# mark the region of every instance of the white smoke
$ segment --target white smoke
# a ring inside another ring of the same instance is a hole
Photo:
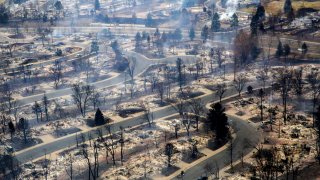
[[[228,0],[226,4],[226,11],[221,15],[221,19],[228,19],[237,11],[239,0]]]

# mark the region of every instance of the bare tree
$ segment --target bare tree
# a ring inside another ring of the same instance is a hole
[[[199,131],[199,123],[201,115],[204,113],[204,105],[202,101],[200,100],[202,99],[191,99],[190,105],[191,107],[191,109],[194,114],[194,116],[196,124],[196,131]]]
[[[216,54],[217,64],[218,62],[218,66],[221,70],[222,64],[224,61],[222,58],[222,55],[224,51],[224,48],[220,47],[221,48],[217,48],[215,54]]]
[[[206,163],[206,166],[205,164],[204,168],[206,172],[206,176],[210,178],[211,175],[214,174],[213,170],[214,172],[214,168],[212,164],[210,163]]]
[[[185,128],[187,132],[187,135],[189,138],[190,134],[190,129],[192,124],[192,120],[189,114],[187,113],[183,113],[183,116],[179,118],[181,118],[181,123]]]
[[[94,155],[93,153],[94,157],[94,165],[93,172],[92,176],[95,177],[92,179],[98,179],[99,175],[99,147],[96,141],[95,141],[93,146],[94,150],[93,148],[94,152],[93,151]]]
[[[260,110],[260,121],[263,122],[263,100],[265,92],[264,92],[262,88],[258,91],[258,96],[260,100],[259,108]]]
[[[320,94],[320,83],[319,72],[316,70],[314,69],[313,68],[309,74],[307,74],[307,80],[309,84],[312,94],[312,100],[313,106],[312,110],[313,124],[313,128],[315,125],[315,111],[316,105],[318,101]]]
[[[290,90],[291,92],[292,82],[292,71],[286,68],[282,68],[276,71],[275,70],[274,76],[273,76],[277,83],[278,87],[275,87],[280,91],[281,99],[282,97],[283,113],[283,118],[285,125],[287,121],[287,103],[289,95]]]
[[[143,108],[145,113],[144,116],[145,114],[145,118],[148,122],[150,128],[153,122],[154,116],[154,115],[150,108],[149,107],[145,107]]]
[[[35,113],[37,121],[38,123],[39,121],[39,113],[40,115],[40,119],[42,122],[42,110],[40,105],[36,100],[35,103],[32,107],[33,114],[34,113]]]
[[[136,59],[134,58],[130,59],[132,60],[128,60],[128,64],[129,62],[128,67],[128,73],[131,79],[131,83],[133,83],[134,79],[134,75],[136,66]]]
[[[89,85],[83,85],[79,83],[77,83],[72,85],[72,90],[73,94],[72,95],[73,99],[77,106],[80,111],[81,114],[84,118],[86,114],[86,110],[91,97],[94,91],[94,87]]]
[[[213,62],[215,53],[214,48],[211,48],[210,51],[209,55],[210,59],[210,69],[212,75],[213,73]]]
[[[48,28],[43,27],[39,22],[37,29],[37,33],[39,36],[42,42],[43,47],[44,45],[44,41],[48,40],[47,39],[47,35],[50,33],[50,29]]]
[[[232,170],[233,168],[233,153],[234,149],[233,138],[231,134],[230,138],[229,145],[228,149],[230,153],[230,164]]]
[[[131,81],[129,88],[130,93],[130,97],[133,98],[135,89],[135,85],[134,81]]]
[[[106,151],[106,160],[108,164],[108,161],[109,153],[111,154],[112,160],[114,167],[116,164],[115,157],[117,145],[117,141],[115,139],[110,126],[105,126],[106,130],[108,133],[109,134],[105,137],[102,136],[102,129],[101,129],[97,132],[101,132],[99,134],[100,141],[102,141],[105,147]]]
[[[19,110],[20,106],[20,101],[16,100],[12,102],[12,105],[11,112],[14,118],[15,123],[17,124],[18,119],[18,115],[20,108]]]
[[[47,158],[47,153],[45,149],[45,155],[43,163],[42,161],[42,166],[44,173],[43,175],[45,176],[45,180],[49,179],[48,178],[49,173],[50,169],[49,167],[50,163],[50,156],[48,160]]]
[[[235,88],[238,93],[239,98],[241,95],[241,93],[246,85],[248,81],[247,76],[245,73],[240,73],[236,78],[234,82],[233,83],[234,88]]]
[[[255,45],[255,39],[249,34],[243,30],[240,30],[237,34],[234,40],[234,53],[235,57],[239,57],[240,63],[242,65],[248,62],[252,49]]]
[[[217,91],[215,92],[216,96],[220,97],[219,98],[219,102],[221,103],[221,101],[227,89],[227,85],[225,83],[221,83],[217,85],[215,89]]]
[[[55,107],[53,111],[56,117],[61,119],[62,118],[66,116],[66,113],[62,106],[56,101],[54,101],[55,105]]]
[[[163,104],[164,94],[164,90],[165,90],[164,86],[164,82],[158,82],[157,85],[158,94],[160,98],[160,100],[161,106]]]
[[[200,71],[203,70],[203,63],[199,60],[197,60],[195,65],[196,69],[195,79],[197,80],[198,79],[200,75]]]
[[[6,82],[0,86],[0,92],[2,95],[4,101],[5,101],[8,111],[11,112],[12,105],[13,101],[11,100],[13,100],[13,96],[15,92],[11,85],[7,82]]]
[[[94,110],[96,110],[96,109],[101,103],[100,96],[102,95],[98,92],[96,92],[93,88],[92,97],[91,95],[90,100],[92,104]]]
[[[123,154],[125,140],[124,139],[124,128],[120,127],[120,137],[119,141],[120,145],[120,160],[122,165],[123,165],[124,153]]]
[[[10,57],[13,57],[13,53],[17,45],[15,44],[17,43],[10,43],[12,44],[7,44],[1,47],[7,49],[8,53],[9,51]]]
[[[7,110],[6,112],[6,108],[4,104],[0,104],[0,119],[1,123],[0,123],[2,128],[0,129],[2,129],[2,133],[5,134],[6,132],[7,123],[10,121],[10,115],[9,117]]]
[[[46,121],[49,121],[49,111],[48,113],[49,103],[50,103],[47,96],[46,95],[45,93],[42,99],[43,104],[44,108],[44,110],[46,117]]]
[[[261,144],[260,146],[258,146],[256,154],[254,155],[256,163],[256,165],[255,170],[258,171],[258,176],[259,174],[260,179],[277,179],[277,171],[281,170],[281,167],[279,161],[279,156],[277,151],[274,147],[269,150],[263,148]]]
[[[292,84],[294,88],[297,95],[297,96],[301,96],[303,92],[304,85],[303,78],[303,69],[301,66],[300,68],[293,71],[293,77],[292,82],[293,80]]]
[[[19,122],[19,126],[18,126],[21,131],[22,129],[24,140],[25,145],[27,142],[27,138],[29,131],[29,125],[27,120],[23,118],[20,118]]]
[[[179,84],[180,90],[182,90],[182,86],[184,83],[184,79],[183,68],[184,64],[183,66],[183,60],[180,58],[178,58],[176,62],[176,68],[178,75],[177,80]]]
[[[61,83],[62,77],[62,70],[61,61],[57,60],[54,62],[54,66],[50,68],[50,71],[52,75],[52,77],[54,81],[55,88],[57,89],[59,84]]]
[[[92,176],[93,180],[97,179],[97,173],[96,164],[97,163],[92,163],[91,160],[89,152],[88,147],[84,142],[81,146],[81,153],[82,155],[85,159],[87,163],[88,171],[88,179],[90,180]],[[95,142],[94,149],[94,158],[95,162],[96,162],[96,158],[97,154],[96,156],[97,148],[96,144]]]
[[[178,96],[178,99],[176,103],[172,104],[172,106],[174,109],[175,110],[178,112],[180,117],[182,117],[184,112],[186,112],[187,106],[184,101],[182,96],[183,96],[182,94],[179,98]]]
[[[65,170],[70,179],[70,180],[74,180],[73,179],[74,175],[73,177],[74,165],[73,167],[75,159],[73,155],[70,153],[69,153],[67,158],[66,159],[65,166]]]
[[[265,65],[257,72],[258,74],[256,78],[258,79],[256,80],[262,81],[263,86],[263,90],[265,90],[266,82],[268,81],[269,77],[269,70],[270,68],[268,64]]]

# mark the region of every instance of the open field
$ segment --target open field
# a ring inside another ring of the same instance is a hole
[[[266,13],[273,14],[275,15],[283,11],[283,7],[285,0],[280,0],[278,1],[271,1],[263,2],[264,8],[265,6]],[[312,2],[307,1],[293,0],[292,3],[293,9],[296,11],[301,8],[313,8],[317,10],[320,10],[320,2],[318,1],[310,1]],[[248,7],[250,8],[245,8],[239,9],[242,11],[250,13],[254,13],[256,9],[255,7]]]

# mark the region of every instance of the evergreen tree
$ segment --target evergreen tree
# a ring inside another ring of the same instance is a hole
[[[182,32],[180,28],[177,28],[174,32],[174,39],[178,40],[178,41],[182,40],[183,34],[182,36]]]
[[[29,125],[27,120],[23,118],[20,118],[19,123],[19,129],[23,131],[24,141],[25,145],[27,142],[27,136],[29,132]]]
[[[46,95],[45,93],[42,99],[44,108],[44,110],[46,117],[46,121],[49,121],[49,111],[48,113],[49,103],[50,103],[47,96]]]
[[[275,55],[278,59],[279,58],[283,55],[283,47],[281,41],[279,41]]]
[[[63,53],[61,49],[59,48],[57,48],[55,54],[57,56],[62,56]]]
[[[224,8],[226,8],[226,5],[228,0],[221,0],[221,6]]]
[[[158,39],[160,39],[161,34],[160,33],[159,28],[156,28],[156,30],[154,34],[154,36]]]
[[[55,5],[54,3],[54,7],[55,7],[57,11],[61,11],[63,9],[63,5],[62,5],[61,1],[56,1]]]
[[[260,4],[259,4],[256,11],[256,16],[257,16],[259,20],[261,20],[265,18],[265,10],[264,6],[263,6]]]
[[[262,22],[265,17],[265,10],[264,5],[263,7],[260,3],[257,7],[256,13],[252,16],[251,23],[250,22],[251,33],[252,35],[256,35],[257,33],[257,29],[259,28],[263,33],[264,31],[264,26]]]
[[[100,10],[100,4],[99,0],[95,0],[95,5],[94,3],[95,10]]]
[[[215,13],[213,16],[212,20],[211,29],[212,31],[216,32],[220,31],[221,24],[220,23],[220,18],[218,14],[219,13]]]
[[[91,46],[91,52],[94,53],[98,53],[99,51],[99,46],[97,41],[92,41]]]
[[[193,41],[195,37],[195,31],[193,27],[192,26],[189,32],[189,37],[191,41]]]
[[[105,123],[105,119],[103,114],[99,108],[98,108],[95,114],[95,120],[94,118],[95,124],[96,126],[103,125]]]
[[[180,89],[181,89],[184,83],[183,67],[183,62],[181,58],[178,58],[176,61],[176,67],[178,75],[177,80],[179,84]]]
[[[234,13],[232,16],[230,26],[231,24],[231,27],[235,29],[236,28],[238,27],[239,23],[238,16]]]
[[[47,22],[48,20],[48,18],[46,14],[44,14],[42,18],[43,22]]]
[[[135,45],[136,50],[140,49],[141,45],[142,38],[140,32],[137,32],[136,36],[135,37],[136,44]]]
[[[146,31],[143,31],[142,34],[142,40],[146,40],[149,35]]]
[[[149,12],[147,15],[146,23],[145,26],[148,27],[152,27],[154,24],[154,19],[153,21],[152,16]]]
[[[148,48],[150,48],[150,46],[151,38],[149,34],[147,37]]]
[[[292,22],[295,18],[295,16],[293,8],[291,8],[287,14],[286,12],[286,14],[288,21]]]
[[[167,40],[167,35],[164,31],[161,36],[161,40],[164,44]]]
[[[201,37],[205,42],[207,40],[209,33],[209,29],[207,25],[205,25],[202,29],[201,33]]]
[[[116,53],[115,54],[121,53],[119,43],[118,44],[117,40],[116,40],[112,42],[110,46],[111,46],[112,50]]]
[[[286,0],[284,4],[284,5],[283,9],[285,14],[291,13],[289,12],[292,11],[293,7],[292,9],[292,5],[291,0]]]
[[[285,54],[282,54],[286,57],[291,53],[291,49],[289,45],[287,44],[285,44],[283,48],[284,49],[283,52]]]
[[[106,16],[105,14],[104,21],[106,23],[110,23],[110,19],[107,14]]]
[[[4,5],[0,5],[0,24],[7,24],[9,20],[9,14],[7,10]]]
[[[220,103],[215,103],[217,104],[212,104],[208,114],[207,116],[207,120],[209,124],[209,127],[211,131],[215,132],[217,142],[224,142],[229,136],[229,129],[228,118],[225,113],[225,110]]]
[[[132,16],[132,23],[135,24],[136,24],[137,20],[137,18],[136,13],[133,13]]]
[[[257,34],[257,30],[259,25],[259,17],[256,15],[254,15],[251,20],[250,26],[251,32],[252,35],[256,35]]]
[[[8,124],[9,130],[10,130],[11,140],[13,139],[13,135],[15,131],[15,127],[12,121],[11,120]]]
[[[302,50],[302,54],[305,55],[306,54],[308,50],[308,45],[307,47],[306,43],[303,43],[301,48]]]

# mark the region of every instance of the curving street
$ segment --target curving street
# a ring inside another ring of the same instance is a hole
[[[262,136],[255,126],[240,118],[234,116],[228,115],[232,122],[232,126],[236,131],[236,136],[233,140],[233,156],[232,160],[234,162],[240,159],[243,152],[244,156],[251,152],[256,145],[260,142]],[[226,148],[220,152],[202,161],[198,164],[186,170],[184,170],[185,174],[183,179],[188,180],[192,180],[209,175],[206,171],[205,165],[210,164],[214,167],[218,166],[220,170],[229,165],[230,165],[230,149]],[[178,175],[174,179],[181,179]]]
[[[16,158],[22,163],[30,161],[43,156],[45,153],[49,154],[62,149],[72,146],[76,146],[76,134],[73,134],[57,139],[55,141],[48,143],[39,144],[35,146],[25,149],[16,153]],[[235,159],[238,158],[237,150],[243,149],[245,139],[248,138],[247,140],[251,142],[253,146],[249,148],[244,153],[248,153],[259,140],[259,133],[254,126],[238,118],[234,117],[230,117],[232,124],[233,128],[237,130],[236,132],[235,147]],[[220,162],[219,166],[223,167],[228,164],[227,158],[228,154],[228,150],[221,152],[215,156],[195,167],[189,169],[187,172],[193,175],[192,177],[196,177],[201,176],[203,171],[199,171],[200,167],[205,165],[207,161],[213,160],[217,160],[226,159]],[[110,124],[113,132],[119,131],[121,126],[125,128],[135,126],[146,122],[143,115],[141,115],[132,118],[128,118],[122,121],[117,122]],[[158,109],[153,112],[155,121],[158,119],[177,113],[175,109],[171,106],[167,106]],[[88,140],[88,134],[91,134],[93,138],[97,138],[96,129],[101,128],[104,135],[108,134],[107,133],[103,126],[87,130],[89,131],[82,132]],[[218,99],[210,93],[199,97],[205,105]],[[226,96],[231,97],[235,96],[238,93],[232,89],[228,89]]]
[[[186,64],[193,63],[197,59],[193,56],[174,56],[161,59],[150,59],[144,56],[134,52],[124,52],[125,55],[128,56],[136,58],[136,63],[140,65],[135,67],[134,75],[135,77],[141,74],[150,66],[161,63],[174,64],[177,58],[182,58]],[[107,88],[124,82],[125,78],[125,72],[121,72],[118,76],[99,81],[92,83],[89,84],[93,86],[97,89],[106,88]],[[72,89],[70,88],[67,88],[63,89],[46,92],[48,99],[52,99],[64,96],[71,95],[72,93]],[[36,101],[40,101],[43,97],[43,94],[39,94],[37,95],[33,95],[18,99],[20,107],[21,106],[22,106],[33,103]]]

